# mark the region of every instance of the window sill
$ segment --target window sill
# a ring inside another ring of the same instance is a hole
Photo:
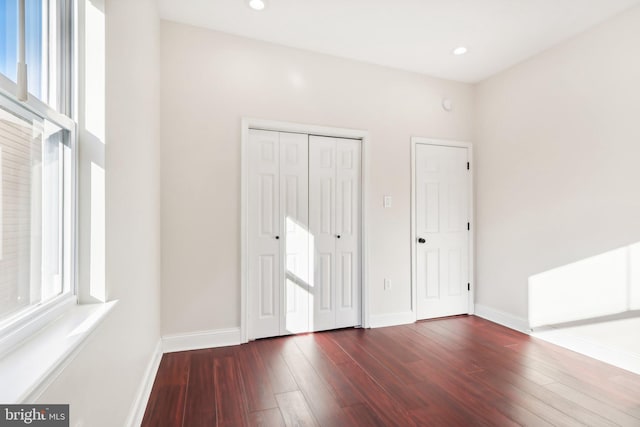
[[[75,305],[48,326],[43,329],[0,360],[0,377],[2,381],[0,385],[0,402],[7,404],[34,402],[68,364],[79,351],[86,340],[116,304],[117,300],[102,304]]]

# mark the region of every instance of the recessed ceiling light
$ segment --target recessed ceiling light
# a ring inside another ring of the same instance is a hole
[[[463,46],[458,46],[460,47],[455,48],[452,53],[457,56],[463,55],[467,53],[467,48]]]
[[[266,5],[264,0],[249,0],[248,3],[249,6],[253,9],[259,11],[264,9]]]

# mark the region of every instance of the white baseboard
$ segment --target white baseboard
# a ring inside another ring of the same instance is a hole
[[[142,423],[145,412],[162,356],[162,342],[159,340],[154,350],[150,361],[148,365],[135,397],[134,402],[131,407],[129,415],[125,423],[125,426],[132,427],[139,427]]]
[[[376,315],[372,314],[370,318],[369,324],[371,328],[375,328],[408,324],[415,322],[415,314],[411,311],[406,312],[402,312]]]
[[[162,340],[163,353],[166,353],[227,346],[237,345],[241,344],[241,339],[240,328],[223,329],[181,334],[163,335]]]
[[[509,313],[504,312],[476,303],[475,306],[475,315],[482,318],[523,333],[530,333],[530,328],[527,319],[515,316]]]

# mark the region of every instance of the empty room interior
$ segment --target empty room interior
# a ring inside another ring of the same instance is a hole
[[[45,414],[71,427],[196,426],[640,426],[640,0],[180,0],[4,0],[0,8],[0,425],[38,425]]]

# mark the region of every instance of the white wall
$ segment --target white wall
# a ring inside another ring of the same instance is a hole
[[[472,87],[468,85],[430,78],[420,75],[298,50],[164,21],[161,30],[162,238],[162,333],[170,334],[235,327],[240,325],[240,121],[242,116],[368,130],[371,138],[370,161],[370,203],[366,208],[370,224],[370,283],[373,315],[410,311],[410,135],[468,140],[472,137]],[[443,95],[452,98],[455,105],[453,113],[445,113],[440,106]],[[382,195],[393,195],[393,208],[382,209]],[[383,291],[383,278],[392,279],[392,290]]]
[[[580,320],[597,318],[623,312],[640,309],[640,277],[637,272],[640,267],[640,243],[616,249],[529,277],[529,323],[532,328]]]
[[[159,130],[159,18],[154,0],[111,0],[101,1],[91,0],[87,5],[105,13],[106,37],[106,120],[105,124],[106,206],[106,279],[108,299],[120,301],[115,309],[95,332],[78,355],[38,400],[44,403],[71,403],[71,426],[111,427],[123,426],[160,336],[159,293],[160,253]],[[81,122],[80,127],[87,127],[87,122]]]
[[[640,241],[640,169],[638,165],[640,154],[640,57],[637,53],[640,36],[640,8],[637,7],[589,31],[477,85],[475,109],[476,114],[477,260],[478,303],[524,319],[528,316],[527,285],[529,277]],[[607,295],[607,284],[604,280],[599,292],[591,292],[590,305],[597,306]],[[584,299],[578,283],[565,305],[569,309],[573,298]]]

